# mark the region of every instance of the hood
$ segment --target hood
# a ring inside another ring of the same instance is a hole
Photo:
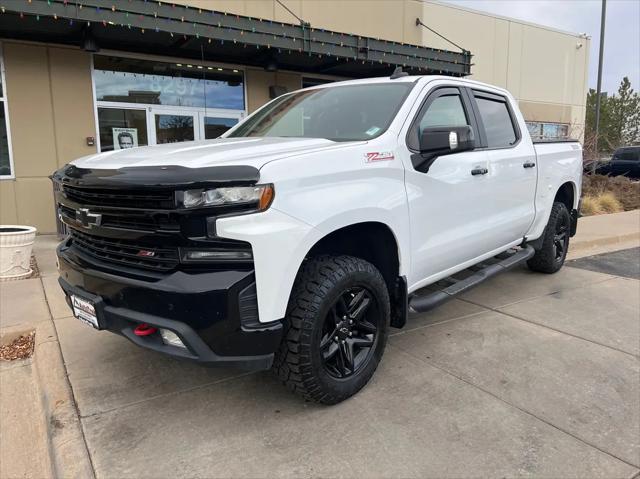
[[[330,140],[309,138],[247,137],[249,138],[224,138],[204,141],[175,143],[107,152],[81,158],[71,163],[76,167],[91,169],[117,169],[125,167],[138,167],[178,165],[188,168],[241,165],[252,166],[258,169],[270,161],[303,153],[315,152],[324,149],[340,148],[348,143],[337,143]]]

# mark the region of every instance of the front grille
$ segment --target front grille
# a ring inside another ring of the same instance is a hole
[[[132,208],[159,209],[172,209],[175,207],[174,198],[174,194],[172,190],[158,191],[122,190],[117,190],[86,188],[64,185],[63,188],[64,195],[71,200],[84,205],[97,206]]]
[[[100,226],[109,228],[122,229],[133,231],[150,232],[158,231],[165,232],[180,232],[180,226],[178,222],[172,221],[169,214],[159,213],[153,215],[137,214],[132,214],[128,212],[117,213],[106,213],[102,214]],[[75,221],[76,217],[76,210],[62,204],[58,204],[59,213],[68,220]]]
[[[71,228],[72,246],[81,253],[106,262],[137,268],[141,268],[158,271],[168,271],[176,268],[179,262],[178,248],[161,248],[146,246],[127,240],[118,240],[106,239],[86,234]]]

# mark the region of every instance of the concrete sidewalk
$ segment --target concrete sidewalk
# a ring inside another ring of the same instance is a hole
[[[636,247],[640,245],[640,210],[635,210],[619,213],[583,217],[579,219],[577,233],[571,240],[568,258],[572,259],[601,253],[614,250]]]
[[[45,288],[57,283],[57,273],[54,248],[58,240],[52,236],[38,236],[34,246],[41,277],[0,283],[0,337],[10,338],[35,330],[35,346],[33,356],[26,360],[0,363],[0,478],[28,477],[33,478],[64,477],[91,478],[94,474],[84,440],[79,418],[62,356],[57,329],[53,319]]]

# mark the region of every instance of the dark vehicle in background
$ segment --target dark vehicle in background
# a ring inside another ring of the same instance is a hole
[[[610,161],[599,165],[596,170],[596,173],[605,175],[616,176],[624,176],[635,179],[640,179],[640,146],[621,147],[615,151]]]

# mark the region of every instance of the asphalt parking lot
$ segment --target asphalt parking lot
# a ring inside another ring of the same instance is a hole
[[[63,392],[46,388],[53,401],[45,427],[60,460],[79,467],[71,476],[107,478],[231,477],[515,477],[638,478],[640,471],[640,282],[637,278],[638,249],[578,259],[553,276],[532,273],[523,267],[501,275],[428,314],[413,316],[405,330],[394,330],[383,360],[371,383],[359,395],[331,408],[305,402],[287,392],[268,372],[251,373],[225,368],[208,369],[146,351],[111,333],[94,331],[72,317],[58,285],[53,250],[55,238],[40,237],[36,250],[41,277],[2,284],[2,328],[37,327],[37,369],[62,388],[67,374],[75,402],[67,407]],[[36,426],[23,442],[2,451],[23,451],[7,465],[34,471],[34,477],[48,477],[45,457],[35,456],[46,436]],[[14,414],[16,431],[21,431],[18,417],[30,417],[28,408],[35,407],[24,392],[0,396]],[[19,372],[28,370],[27,366],[1,371],[3,384]]]
[[[640,467],[640,280],[567,266],[558,274],[549,276],[531,273],[523,267],[498,277],[428,314],[413,316],[405,330],[394,332],[382,363],[372,382],[357,396],[337,406],[329,407],[306,403],[289,393],[267,373],[249,373],[225,368],[207,369],[140,349],[121,337],[92,330],[71,316],[52,273],[41,278],[55,324],[93,467],[98,478],[149,477],[416,477],[525,476],[548,477],[634,477]]]
[[[593,255],[570,261],[567,263],[569,266],[626,277],[640,280],[640,248],[631,248],[608,253]]]

